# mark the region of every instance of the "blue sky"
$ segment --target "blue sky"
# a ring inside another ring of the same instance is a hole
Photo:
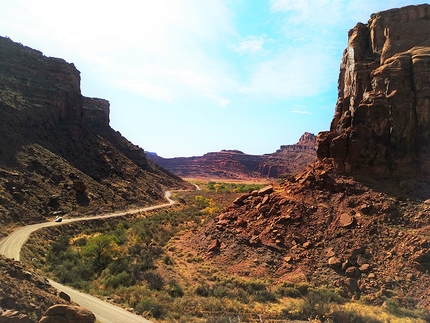
[[[229,149],[237,149],[249,154],[273,153],[282,145],[296,143],[304,132],[317,133],[328,129],[333,116],[337,95],[337,83],[340,61],[347,42],[347,32],[358,22],[366,23],[372,13],[422,2],[397,0],[362,0],[358,1],[324,0],[75,0],[0,0],[0,35],[41,51],[47,56],[60,57],[75,64],[81,74],[81,89],[84,96],[105,98],[111,103],[110,124],[127,138],[147,151],[155,152],[162,157],[199,156],[207,152]]]

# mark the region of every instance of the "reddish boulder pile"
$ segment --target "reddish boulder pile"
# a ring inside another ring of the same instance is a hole
[[[304,171],[290,176],[279,185],[260,191],[251,192],[238,198],[200,232],[182,243],[192,252],[197,249],[208,261],[230,273],[246,276],[270,278],[276,283],[289,282],[309,282],[337,287],[346,295],[353,298],[366,297],[367,301],[380,305],[388,298],[396,299],[401,306],[430,308],[430,238],[428,234],[430,227],[430,192],[429,188],[430,170],[430,5],[406,7],[374,14],[367,25],[359,24],[349,33],[349,43],[342,62],[339,80],[339,97],[330,131],[318,134],[318,161],[308,165]]]

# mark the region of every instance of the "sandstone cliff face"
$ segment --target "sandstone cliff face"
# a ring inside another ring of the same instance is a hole
[[[424,189],[414,190],[397,184],[408,181],[399,179],[419,177],[429,181],[430,81],[430,56],[428,44],[430,29],[430,5],[402,8],[374,14],[367,25],[359,24],[350,31],[348,49],[344,52],[339,79],[339,97],[330,130],[319,134],[317,140],[317,154],[320,160],[309,164],[303,172],[287,177],[281,184],[245,194],[234,201],[193,237],[186,237],[189,250],[197,250],[206,257],[206,262],[230,272],[245,276],[273,278],[275,282],[311,282],[317,285],[328,284],[357,299],[364,296],[375,305],[381,305],[390,298],[399,300],[399,305],[411,308],[420,307],[430,309],[430,239],[427,233],[430,227],[430,191],[426,182],[416,186]],[[378,180],[367,180],[370,174]]]
[[[92,125],[100,126],[104,126],[108,127],[110,120],[109,121],[110,106],[109,101],[102,99],[97,98],[93,98],[83,97],[83,115],[85,122],[86,122]]]
[[[202,156],[194,157],[182,157],[165,159],[154,154],[148,154],[148,158],[163,167],[167,169],[178,176],[187,177],[221,179],[259,179],[276,178],[280,175],[287,174],[296,173],[303,170],[308,163],[316,160],[316,152],[315,148],[316,136],[309,133],[304,133],[297,144],[291,145],[283,145],[274,154],[256,155],[249,155],[237,150],[225,150],[218,152],[211,152]]]
[[[318,135],[318,143],[317,154],[319,159],[333,158],[337,170],[345,173],[370,176],[377,178],[394,178],[398,179],[415,178],[430,180],[430,6],[426,4],[395,9],[373,14],[367,24],[358,23],[349,33],[348,46],[344,53],[339,73],[338,99],[334,117],[328,132],[323,132]]]
[[[85,98],[80,93],[80,73],[73,65],[61,59],[46,57],[40,52],[14,42],[7,38],[0,37],[0,137],[0,231],[0,238],[6,234],[6,229],[20,222],[27,224],[46,220],[58,214],[72,216],[97,212],[105,212],[156,203],[163,200],[164,196],[163,188],[186,187],[186,183],[147,159],[144,150],[131,143],[118,132],[109,127],[109,102],[103,99]]]
[[[307,165],[316,160],[316,135],[306,132],[305,132],[296,144],[292,145],[282,145],[279,150],[272,154],[265,155],[265,157],[259,166],[260,173],[262,176],[266,176],[270,178],[275,178],[281,175],[290,174],[294,174],[304,170]]]
[[[44,128],[53,127],[55,123],[62,122],[78,124],[82,121],[83,109],[83,103],[80,91],[80,73],[73,64],[68,63],[62,59],[43,56],[41,52],[15,43],[8,38],[1,38],[0,45],[0,59],[1,63],[0,76],[0,94],[2,98],[2,112],[14,108],[15,121],[20,121],[20,126],[29,126],[33,124],[28,115],[30,114],[34,117],[39,116],[43,118]],[[9,107],[4,106],[5,102]]]

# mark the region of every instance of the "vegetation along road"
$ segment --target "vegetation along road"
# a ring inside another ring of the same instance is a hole
[[[59,290],[64,292],[70,296],[72,301],[93,312],[101,323],[147,323],[152,322],[142,317],[129,312],[119,307],[84,293],[79,292],[71,288],[50,280],[51,285]],[[30,225],[21,228],[17,230],[0,242],[0,254],[12,259],[20,260],[20,252],[21,248],[28,239],[31,233],[41,228],[79,221],[85,221],[102,218],[114,217],[146,211],[152,210],[169,206],[176,202],[170,199],[171,194],[168,190],[165,195],[169,203],[152,206],[130,211],[100,215],[89,217],[85,217],[69,219],[65,219],[61,222],[49,222]]]

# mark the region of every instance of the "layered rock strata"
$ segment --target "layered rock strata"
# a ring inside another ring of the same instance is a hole
[[[211,152],[202,156],[192,157],[163,158],[153,153],[148,153],[148,158],[177,175],[185,177],[195,177],[219,179],[259,179],[276,178],[281,175],[295,173],[302,171],[308,163],[313,162],[316,158],[316,136],[310,133],[306,132],[301,137],[297,143],[292,145],[282,145],[275,153],[260,155],[249,155],[237,150],[223,150],[219,152]]]
[[[329,131],[318,134],[317,153],[319,159],[333,158],[337,170],[344,173],[371,176],[377,178],[394,178],[398,179],[415,178],[430,180],[430,5],[424,4],[385,11],[373,14],[367,24],[358,23],[349,33],[348,46],[344,52],[339,74],[338,97],[335,113]]]

